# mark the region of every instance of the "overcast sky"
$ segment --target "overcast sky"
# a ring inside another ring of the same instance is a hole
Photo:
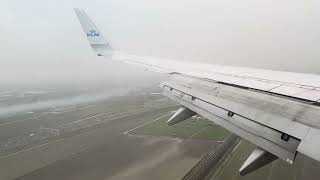
[[[37,0],[22,1],[14,0],[2,0],[0,8],[0,32],[1,36],[0,51],[0,82],[6,82],[15,83],[33,81],[97,80],[109,77],[113,79],[139,78],[146,77],[145,71],[131,66],[115,64],[102,61],[91,51],[73,11],[73,7],[84,8],[110,42],[114,48],[144,55],[179,59],[185,61],[198,61],[237,66],[244,66],[312,73],[320,73],[320,0],[314,0],[174,0],[102,0],[57,0],[53,1]],[[147,77],[151,77],[153,73],[148,73]]]

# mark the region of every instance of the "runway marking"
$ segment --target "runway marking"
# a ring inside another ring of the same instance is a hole
[[[214,173],[211,177],[213,178],[211,179],[215,179],[221,172],[226,166],[228,166],[229,163],[231,163],[231,161],[229,161],[234,155],[234,153],[238,148],[242,142],[242,140],[239,140],[239,141],[236,146],[231,149],[233,150],[228,150],[231,152],[228,152],[228,153],[224,159],[223,158],[221,162],[220,163],[220,164]]]
[[[63,141],[72,137],[81,135],[83,134],[79,134],[69,137],[60,138],[56,140],[50,141],[46,143],[41,144],[37,146],[33,146],[29,148],[24,149],[16,152],[11,153],[6,155],[0,156],[0,159],[13,156],[27,151],[32,150],[43,147],[44,146],[54,143],[58,142]],[[171,112],[154,120],[150,122],[148,122],[139,126],[129,130],[123,133],[126,134],[134,130],[144,126],[145,125],[149,124],[174,113]],[[91,118],[95,116],[109,114],[107,113],[104,113],[100,114],[85,118],[83,119]],[[119,117],[115,117],[109,118],[112,120],[114,120],[123,117],[121,116],[117,116]],[[0,126],[2,125],[4,124],[0,124]],[[87,133],[91,133],[93,132],[89,132]],[[29,119],[31,118],[26,118]],[[143,109],[142,107],[141,109]],[[82,118],[81,120],[83,120]],[[77,121],[79,121],[78,119]]]
[[[143,124],[134,128],[124,132],[123,134],[127,134],[132,131],[133,131],[146,125],[150,124],[159,120],[163,118],[172,114],[174,113],[171,112],[167,114],[156,119],[149,122]]]
[[[41,144],[37,146],[33,146],[29,148],[24,149],[16,152],[11,153],[6,155],[0,156],[0,159],[10,157],[27,151],[37,149],[50,144],[55,143],[62,141],[68,140],[68,139],[83,135],[85,133],[79,133],[81,134],[72,135],[74,136],[69,136],[57,139],[58,140],[53,140],[46,143]],[[86,132],[86,134],[91,134],[95,132],[96,131],[90,131]]]
[[[49,144],[61,141],[66,139],[68,138],[64,138],[60,139],[52,141],[36,146],[31,147],[29,148],[23,149],[23,150],[8,154],[9,155],[0,156],[0,159],[13,156],[13,155],[20,154],[20,153],[35,149],[45,146]]]
[[[46,111],[44,112],[38,113],[40,114],[32,117],[31,117],[20,120],[10,121],[11,122],[0,123],[0,126],[2,126],[14,124],[22,122],[36,119],[49,114],[54,114],[54,113]],[[72,111],[67,111],[68,114],[70,112],[75,112],[79,110],[80,110],[80,111],[84,109],[78,108],[80,109],[75,108],[77,109],[73,109]],[[59,119],[66,118],[62,116],[58,118],[56,119]],[[59,113],[57,114],[67,113],[65,112],[61,112],[63,113]]]
[[[109,113],[102,113],[95,115],[80,119],[72,122],[66,124],[73,124],[81,122],[89,119],[101,116],[108,114]]]
[[[205,127],[203,128],[191,135],[188,139],[191,139],[195,136],[199,134],[209,128],[210,127]]]
[[[41,114],[43,113],[39,114],[38,116],[35,116],[27,118],[20,120],[10,121],[12,122],[1,123],[0,126],[9,125],[17,123],[26,121],[36,119],[46,114]]]
[[[0,160],[2,158],[10,157],[17,154],[25,152],[31,150],[43,147],[43,146],[50,145],[48,144],[59,142],[67,139],[71,137],[66,137],[64,138],[60,138],[56,140],[50,141],[46,143],[41,144],[37,146],[33,146],[29,148],[23,149],[23,150],[12,153],[6,155],[0,156]],[[83,122],[83,120],[94,117],[101,115],[108,114],[106,113],[102,114],[100,114],[89,117],[83,119],[79,119],[82,120]],[[74,135],[77,136],[82,134],[76,134],[78,135]],[[78,119],[77,121],[79,121]]]

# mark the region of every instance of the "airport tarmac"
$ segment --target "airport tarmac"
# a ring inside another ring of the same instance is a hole
[[[133,128],[150,120],[161,117],[165,118],[170,109],[164,109],[156,112],[152,111],[138,115],[116,120],[75,135],[61,139],[12,155],[7,156],[0,158],[0,162],[1,176],[3,177],[6,172],[10,171],[10,174],[26,174],[16,179],[24,180],[31,179],[33,180],[40,179],[122,179],[180,179],[201,157],[207,150],[216,144],[213,140],[190,140],[186,141],[178,138],[166,137],[156,137],[130,136],[122,134],[129,129]]]
[[[157,89],[145,90],[123,93],[117,96],[107,97],[97,100],[95,96],[91,99],[86,95],[86,102],[81,102],[58,101],[60,105],[54,105],[39,109],[18,112],[7,116],[0,116],[0,180],[35,180],[52,179],[83,180],[87,179],[94,180],[102,180],[109,179],[113,180],[176,179],[180,179],[211,149],[217,146],[219,142],[215,140],[197,139],[191,137],[197,137],[203,129],[195,132],[192,123],[180,123],[177,127],[186,126],[181,133],[194,131],[189,138],[185,136],[182,138],[174,134],[167,136],[147,135],[143,133],[150,131],[150,126],[160,128],[164,126],[159,122],[165,121],[178,106],[162,96]],[[248,155],[253,150],[254,146],[246,141],[242,142],[211,179],[232,179],[237,180],[266,179],[316,179],[319,175],[320,163],[299,154],[296,160],[292,166],[280,160],[268,165],[253,173],[243,177],[239,175],[238,170]],[[39,101],[38,93],[34,97],[28,93],[29,100],[23,99],[28,102]],[[11,105],[19,104],[19,98],[7,95],[4,99],[8,97],[13,98],[16,102]],[[158,131],[157,133],[171,133],[171,131]],[[5,104],[6,100],[1,99],[2,104]],[[44,96],[44,100],[48,98],[51,103],[50,98]],[[59,95],[51,95],[59,98]],[[198,121],[196,117],[193,121]]]
[[[14,121],[4,122],[0,126],[1,139],[0,180],[14,179],[25,180],[30,179],[34,180],[53,179],[75,179],[79,180],[86,179],[140,179],[179,179],[194,166],[209,149],[217,145],[217,141],[211,140],[192,139],[166,136],[161,137],[127,134],[127,132],[155,120],[161,120],[169,117],[176,108],[175,104],[168,102],[161,94],[155,93],[144,94],[134,93],[119,97],[75,106],[71,105],[60,107],[56,107],[29,114],[20,115]]]

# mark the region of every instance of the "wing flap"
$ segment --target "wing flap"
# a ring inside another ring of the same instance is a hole
[[[312,105],[303,103],[292,99],[288,99],[250,90],[209,81],[201,79],[197,79],[177,74],[172,76],[169,80],[162,83],[162,85],[165,89],[165,95],[180,103],[184,106],[208,118],[212,118],[214,122],[220,125],[279,157],[291,163],[294,159],[297,150],[302,153],[308,155],[312,154],[314,158],[319,156],[320,152],[315,153],[309,146],[313,146],[313,148],[319,149],[318,142],[314,142],[310,133],[316,130],[319,134],[320,123],[316,117],[320,117],[319,107]],[[291,140],[285,141],[281,139],[281,135],[289,135]],[[231,117],[228,117],[228,112],[235,114]],[[223,120],[216,120],[215,116],[219,117]]]
[[[289,126],[290,127],[300,128],[305,133],[298,133],[302,135],[297,136],[297,138],[302,138],[307,132],[305,126],[309,126],[320,127],[320,124],[317,119],[320,115],[319,107],[284,98],[246,89],[239,88],[222,84],[201,80],[179,75],[174,75],[167,81],[163,83],[173,88],[178,89],[188,94],[191,94],[202,99],[241,115],[241,116],[246,117],[267,126],[273,127],[277,130],[291,134]]]
[[[201,115],[232,132],[266,150],[286,161],[292,163],[295,157],[296,150],[300,142],[298,139],[292,138],[290,142],[286,143],[289,145],[280,144],[279,141],[282,133],[257,123],[248,119],[235,114],[231,117],[228,116],[228,110],[221,108],[199,99],[193,100],[191,95],[187,95],[180,91],[176,89],[170,90],[169,86],[166,86],[164,91],[165,95],[184,106]]]

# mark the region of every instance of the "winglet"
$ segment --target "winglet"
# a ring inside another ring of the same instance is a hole
[[[112,49],[108,42],[105,39],[102,34],[94,23],[89,17],[84,10],[75,8],[74,10],[78,18],[83,30],[85,33],[88,41],[90,45],[97,54],[99,56],[103,56],[110,55],[111,52],[112,54]]]

